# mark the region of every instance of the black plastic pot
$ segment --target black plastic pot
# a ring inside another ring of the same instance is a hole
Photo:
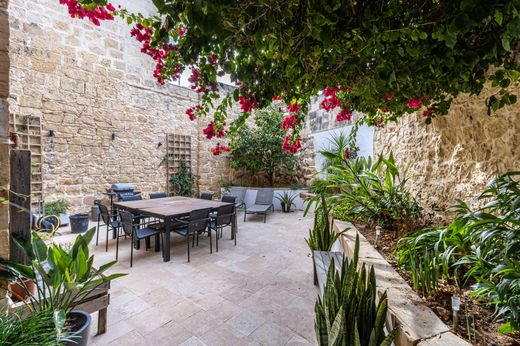
[[[70,312],[67,318],[67,323],[72,326],[72,330],[69,330],[70,336],[70,340],[63,343],[66,346],[87,346],[89,337],[89,332],[92,319],[89,313],[79,310],[75,310]]]
[[[286,213],[290,212],[290,209],[291,205],[287,205],[286,203],[282,202],[281,203],[282,210],[285,214]]]
[[[87,214],[75,214],[70,216],[70,222],[71,232],[74,233],[82,233],[87,231],[88,227],[89,219],[89,215]]]

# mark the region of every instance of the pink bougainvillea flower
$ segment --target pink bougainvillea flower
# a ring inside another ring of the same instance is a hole
[[[188,115],[189,119],[193,121],[194,120],[196,119],[195,113],[195,109],[192,107],[191,107],[186,110],[186,114]]]
[[[394,93],[391,92],[387,93],[386,98],[387,101],[391,101],[393,98],[393,94]]]
[[[419,107],[423,105],[422,104],[421,100],[416,98],[411,98],[413,99],[409,99],[407,105],[409,108],[414,109]]]
[[[271,99],[274,101],[282,101],[281,97],[277,96],[275,96]]]
[[[108,6],[106,7],[107,9],[108,10],[112,12],[116,11],[115,10],[114,6],[110,3],[106,5]]]
[[[298,101],[294,101],[287,105],[287,110],[292,113],[294,114],[298,114],[300,111],[300,110],[299,106]]]
[[[344,152],[345,159],[347,159],[347,160],[351,158],[351,153],[349,148],[346,148]]]
[[[352,86],[348,86],[350,87],[347,87],[346,91],[349,92],[352,90]]]
[[[297,121],[294,114],[291,114],[284,119],[282,123],[282,129],[286,131],[290,130],[290,129],[295,127],[297,123]]]
[[[230,147],[229,146],[225,146],[218,144],[217,145],[217,146],[212,149],[212,153],[214,156],[218,156],[219,155],[223,152],[228,152],[230,151]]]
[[[423,110],[423,115],[424,117],[428,117],[435,112],[433,109],[429,109],[424,111]]]
[[[289,154],[293,154],[297,152],[301,147],[301,138],[297,138],[292,144],[291,139],[291,137],[292,136],[289,135],[285,136],[284,141],[282,147],[288,155]]]
[[[240,96],[239,98],[239,102],[241,106],[241,108],[244,113],[248,113],[252,112],[253,108],[255,108],[258,106],[257,101],[251,98],[245,98],[244,96]]]
[[[339,122],[351,120],[352,119],[352,115],[349,110],[345,109],[342,109],[336,116],[336,120]]]

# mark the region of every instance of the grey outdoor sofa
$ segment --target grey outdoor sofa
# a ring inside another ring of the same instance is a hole
[[[257,193],[256,199],[254,204],[250,206],[244,205],[244,221],[245,223],[247,214],[264,214],[264,223],[266,222],[266,218],[267,212],[271,209],[274,213],[274,207],[273,203],[274,191],[273,189],[259,189]]]

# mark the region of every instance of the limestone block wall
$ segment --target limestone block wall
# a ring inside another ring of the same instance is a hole
[[[7,98],[9,94],[9,58],[8,54],[9,42],[9,19],[7,10],[8,0],[0,0],[0,200],[9,198],[7,193],[9,186],[9,158],[8,107]],[[5,204],[0,204],[0,257],[7,258],[9,255],[9,233],[8,229],[9,221],[9,207]]]
[[[491,116],[487,115],[484,100],[493,90],[486,89],[479,97],[460,96],[454,103],[447,116],[436,118],[431,125],[425,125],[421,115],[411,114],[403,118],[396,124],[392,124],[377,130],[375,134],[375,151],[387,153],[393,151],[398,164],[403,168],[409,163],[411,164],[410,174],[412,177],[410,186],[418,195],[422,205],[428,209],[432,207],[442,210],[455,203],[458,198],[467,201],[482,191],[488,181],[497,174],[520,169],[520,104],[501,109]],[[441,211],[440,216],[446,216]]]
[[[72,206],[72,211],[88,211],[94,200],[103,197],[101,193],[114,182],[131,182],[145,194],[166,190],[166,170],[160,163],[166,153],[165,145],[159,146],[159,142],[165,142],[166,133],[190,134],[193,140],[192,149],[193,172],[201,177],[207,172],[199,171],[199,150],[206,149],[199,146],[200,123],[189,121],[184,113],[186,108],[197,102],[197,94],[188,89],[174,85],[158,86],[152,74],[155,65],[149,57],[141,53],[139,43],[129,35],[130,27],[118,19],[97,27],[86,21],[70,19],[65,7],[54,0],[12,0],[9,5],[11,35],[10,40],[10,112],[16,116],[33,116],[42,118],[44,143],[43,192],[46,201],[64,197]],[[146,13],[154,8],[151,1],[129,2],[132,10]],[[213,159],[210,154],[204,157],[206,165]],[[213,180],[206,182],[203,177],[201,183],[213,185]],[[55,137],[49,136],[49,130],[54,131]]]

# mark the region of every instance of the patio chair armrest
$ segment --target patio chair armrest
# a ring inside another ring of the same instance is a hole
[[[187,225],[189,224],[189,221],[188,220],[184,220],[180,218],[174,218],[173,220],[180,223]]]

